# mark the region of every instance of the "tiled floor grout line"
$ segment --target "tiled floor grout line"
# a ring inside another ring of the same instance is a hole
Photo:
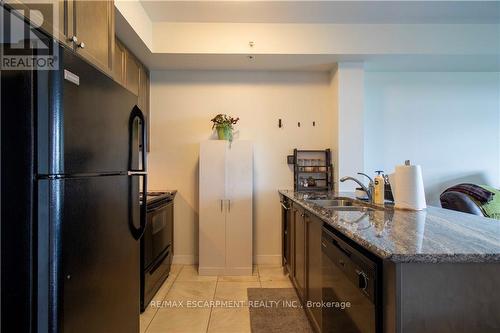
[[[182,265],[181,269],[179,271],[172,282],[169,289],[168,290],[165,294],[161,301],[164,301],[168,294],[172,288],[178,277],[183,269],[184,269],[185,265]],[[159,310],[159,308],[157,308],[148,324],[147,325],[146,330],[145,328],[144,333],[147,333],[149,327],[153,321],[157,314]]]
[[[210,308],[210,312],[207,324],[206,333],[208,333],[209,328],[210,326],[210,322],[213,309],[212,305]],[[219,275],[217,275],[216,285],[214,291],[212,299],[213,302],[215,299],[215,297],[217,289],[219,277]]]
[[[215,297],[219,288],[219,281],[222,283],[220,287],[222,292],[224,293],[226,287],[233,288],[232,283],[235,283],[234,288],[239,289],[238,285],[247,289],[247,298],[248,296],[248,288],[264,288],[265,283],[262,279],[261,273],[258,265],[255,265],[255,270],[251,273],[258,278],[255,282],[255,278],[245,277],[241,279],[230,279],[226,281],[224,275],[217,275],[215,280],[211,279],[212,283],[216,282],[212,295],[211,301],[215,301]],[[194,281],[202,282],[205,280],[197,278],[199,274],[191,272],[194,265],[179,265],[177,274],[172,274],[172,280],[170,281],[165,293],[160,301],[164,301],[173,289],[175,289],[177,281],[184,281],[186,276],[186,281],[191,281],[191,274]],[[281,283],[283,276],[285,276],[285,280],[289,282],[289,280],[283,270],[279,275],[276,267],[270,267],[273,269],[266,268],[264,277],[268,287],[271,288],[277,287],[275,288],[285,288],[284,283]],[[200,326],[201,332],[207,333],[210,332],[210,327],[218,327],[220,320],[218,313],[214,313],[215,307],[212,303],[210,307],[208,318],[206,317],[206,313],[202,316],[206,319],[205,330]],[[164,312],[159,312],[160,306],[152,312],[150,319],[145,326],[143,333],[152,332],[153,328],[152,323],[164,318]],[[258,282],[255,287],[249,284]],[[210,297],[208,294],[206,299],[210,301]],[[185,272],[185,277],[180,276]],[[161,331],[161,326],[159,328]]]

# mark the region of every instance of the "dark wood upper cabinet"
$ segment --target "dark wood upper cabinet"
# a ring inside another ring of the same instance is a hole
[[[116,81],[125,86],[125,70],[126,50],[122,43],[115,37],[114,53],[113,70],[113,76]]]
[[[111,75],[113,71],[114,35],[114,5],[113,1],[91,1],[79,0],[77,1],[72,1],[73,5],[73,32],[72,37],[75,51],[106,72]]]
[[[126,71],[125,69],[126,80],[125,84],[126,88],[136,95],[139,95],[140,75],[141,66],[140,62],[136,59],[134,55],[127,51],[126,58]]]
[[[114,34],[114,0],[93,1],[85,0],[50,0],[39,2],[32,2],[24,0],[7,0],[8,5],[16,9],[22,10],[25,16],[35,24],[40,26],[43,30],[71,48],[76,52],[107,74],[111,76],[113,72]]]
[[[18,13],[22,13],[32,22],[46,32],[67,45],[71,45],[66,17],[68,10],[67,1],[63,0],[46,0],[37,2],[22,0],[5,0],[5,4],[14,9],[18,10]]]
[[[149,71],[119,39],[115,37],[114,46],[113,78],[131,92],[137,96],[137,104],[146,118],[148,130],[147,143],[147,151],[150,151],[150,97],[150,82]]]

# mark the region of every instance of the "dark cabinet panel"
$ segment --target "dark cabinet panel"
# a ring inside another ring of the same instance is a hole
[[[77,52],[110,75],[112,72],[112,66],[114,47],[114,5],[112,0],[104,1],[85,1],[80,0],[73,1],[74,5],[73,23],[74,35],[77,39],[74,44]]]
[[[38,1],[16,0],[6,0],[5,3],[9,6],[21,13],[32,22],[43,30],[63,43],[71,45],[69,34],[73,32],[69,29],[65,16],[68,12],[67,1],[63,0],[50,0]]]
[[[307,245],[307,254],[306,258],[307,266],[307,300],[313,304],[322,302],[322,245],[321,241],[322,235],[322,221],[315,216],[306,216],[306,223]],[[306,307],[311,317],[316,330],[321,331],[321,318],[322,316],[321,307],[315,306]]]
[[[306,231],[305,220],[306,214],[303,209],[299,208],[294,210],[294,219],[295,235],[294,239],[295,247],[294,245],[295,264],[294,275],[296,287],[298,293],[300,298],[304,301],[306,296]]]
[[[291,252],[291,247],[292,241],[291,243],[292,231],[292,206],[290,201],[284,198],[281,203],[282,203],[282,264],[289,273],[292,269],[291,262],[292,255]]]
[[[125,86],[125,66],[126,54],[126,50],[122,43],[115,37],[114,50],[113,73],[114,79],[122,85]]]
[[[129,52],[127,52],[126,57],[126,69],[125,73],[126,77],[126,88],[136,95],[139,96],[139,89],[140,81],[139,83],[141,65],[133,55]]]

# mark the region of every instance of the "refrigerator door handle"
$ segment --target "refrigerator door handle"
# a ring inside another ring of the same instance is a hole
[[[147,172],[143,171],[128,171],[127,174],[129,176],[138,176],[147,175]]]
[[[146,147],[147,129],[144,115],[137,105],[135,105],[131,112],[129,120],[129,170],[126,174],[131,177],[142,177],[142,192],[147,194],[147,166]],[[135,169],[133,165],[134,158],[134,140],[135,120],[140,119],[141,130],[140,146],[139,147],[141,155],[141,162],[140,164],[142,167]],[[133,237],[138,240],[143,237],[146,227],[147,219],[146,214],[147,206],[146,208],[145,195],[143,202],[140,206],[140,226],[138,229],[133,225],[131,227]],[[137,195],[137,199],[139,196],[139,192],[131,195]],[[131,222],[133,224],[133,219],[132,217]]]
[[[129,144],[129,170],[132,172],[146,172],[147,170],[146,143],[147,145],[147,130],[145,118],[142,112],[136,104],[131,112],[129,120],[130,135]],[[140,121],[141,127],[140,149],[141,157],[141,165],[142,167],[138,169],[134,168],[133,163],[134,150],[133,143],[133,138],[135,121],[137,117]],[[144,193],[146,191],[143,189]]]
[[[143,201],[140,205],[140,213],[139,211],[140,219],[140,223],[139,228],[136,228],[134,222],[134,215],[132,205],[130,208],[130,229],[133,237],[137,240],[141,239],[143,236],[146,228],[147,222],[147,209],[145,200],[145,196]],[[130,177],[142,177],[142,187],[143,189],[147,188],[147,174],[129,174]],[[132,193],[133,197],[135,195],[139,198],[139,193]],[[132,201],[133,203],[133,198]]]

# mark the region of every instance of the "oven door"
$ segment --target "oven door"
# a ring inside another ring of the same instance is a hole
[[[148,207],[147,216],[147,224],[143,239],[144,245],[144,265],[143,269],[147,270],[157,260],[160,255],[164,254],[166,249],[172,244],[173,222],[173,201],[161,202],[156,204],[151,207]]]

